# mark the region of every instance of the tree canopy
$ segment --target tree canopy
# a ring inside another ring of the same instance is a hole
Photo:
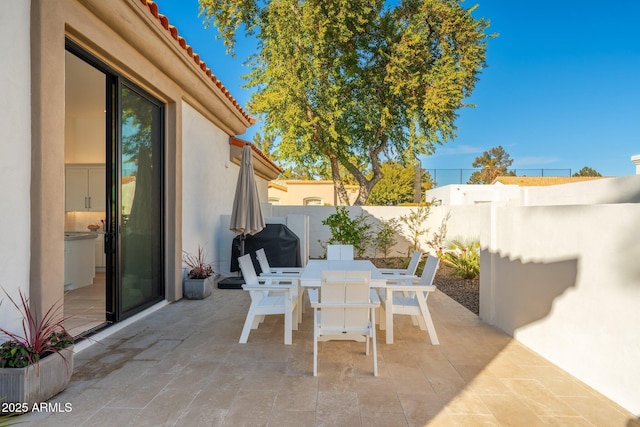
[[[413,165],[403,165],[399,163],[391,161],[386,161],[381,166],[383,177],[373,189],[367,203],[369,205],[396,205],[404,203],[410,203],[414,201],[414,181],[415,171]],[[430,174],[422,169],[421,180],[422,195],[427,190],[431,189],[433,185]]]
[[[513,161],[501,145],[492,148],[476,158],[472,164],[473,168],[481,167],[481,170],[473,172],[468,183],[471,184],[489,184],[494,181],[497,176],[515,176],[515,172],[507,170],[512,165]]]
[[[585,166],[579,171],[573,174],[574,177],[600,177],[602,176],[599,172],[594,169],[590,167]]]
[[[285,167],[292,164],[312,170],[329,170],[341,200],[348,200],[343,183],[343,170],[353,177],[361,189],[355,204],[363,205],[383,175],[381,164],[384,158],[411,162],[420,154],[431,154],[436,144],[446,143],[454,138],[457,113],[473,90],[479,74],[485,65],[488,21],[471,15],[475,8],[464,9],[461,0],[402,0],[393,8],[383,0],[302,0],[298,1],[264,0],[199,0],[206,24],[216,26],[228,49],[233,51],[237,33],[242,30],[258,39],[258,51],[249,58],[251,72],[245,77],[248,87],[256,89],[247,108],[263,120],[265,134],[277,138],[273,154]]]

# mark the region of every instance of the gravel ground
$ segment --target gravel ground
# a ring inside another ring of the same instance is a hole
[[[435,277],[434,282],[438,289],[477,315],[479,314],[479,279],[463,279],[451,274],[452,269],[449,266],[441,264]]]
[[[434,282],[438,289],[477,315],[479,314],[479,279],[463,279],[453,275],[451,267],[441,262],[435,277]],[[408,262],[408,259],[400,258],[378,258],[370,260],[378,267],[389,268],[404,268]],[[417,274],[421,274],[422,265],[420,265]]]

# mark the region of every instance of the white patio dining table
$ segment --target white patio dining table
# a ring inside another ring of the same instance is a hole
[[[385,288],[387,281],[390,277],[382,274],[374,265],[371,261],[367,260],[309,260],[300,277],[300,286],[307,288],[321,288],[321,276],[323,271],[371,271],[371,277],[370,286],[377,288]]]

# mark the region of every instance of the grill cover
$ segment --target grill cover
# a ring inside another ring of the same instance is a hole
[[[251,235],[245,237],[245,244],[244,254],[251,254],[256,271],[259,274],[261,270],[254,253],[259,249],[263,248],[271,267],[302,267],[300,252],[300,242],[298,236],[285,225],[281,224],[266,224],[266,227],[258,233]],[[241,256],[241,236],[236,236],[233,241],[232,248],[231,266],[230,271],[235,272],[239,270],[238,257]]]

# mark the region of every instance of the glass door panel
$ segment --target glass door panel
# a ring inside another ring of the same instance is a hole
[[[163,298],[163,249],[162,147],[162,106],[141,92],[126,84],[120,83],[120,112],[121,118],[119,156],[118,200],[119,204],[117,212],[118,240],[118,297],[119,317],[125,317]]]

